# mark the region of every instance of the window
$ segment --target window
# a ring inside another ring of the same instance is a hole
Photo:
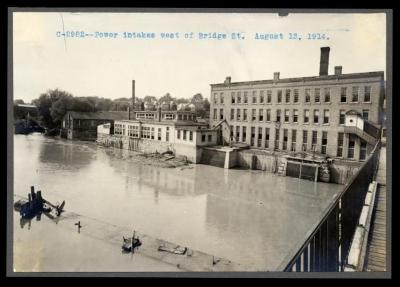
[[[251,127],[251,140],[250,145],[253,146],[255,145],[255,127]]]
[[[287,150],[288,136],[288,131],[289,130],[285,129],[283,131],[283,144],[282,148],[283,150]]]
[[[324,88],[324,102],[325,102],[329,103],[330,101],[330,88]]]
[[[341,90],[341,101],[342,103],[346,103],[347,101],[347,89],[346,87],[342,87]]]
[[[315,91],[314,99],[315,103],[319,103],[320,101],[320,89],[318,88],[316,88]]]
[[[242,141],[245,142],[246,142],[246,128],[244,125],[242,128]]]
[[[244,103],[247,104],[248,102],[248,92],[244,92]]]
[[[339,124],[342,125],[346,124],[345,123],[345,110],[340,110],[339,120]]]
[[[371,86],[365,86],[364,89],[364,102],[370,102],[371,100]]]
[[[237,92],[237,103],[240,104],[241,104],[241,92]]]
[[[308,131],[307,130],[303,130],[303,136],[302,151],[307,151],[308,134]]]
[[[322,132],[321,148],[321,152],[322,154],[326,154],[327,142],[328,139],[327,132],[325,131]]]
[[[256,109],[252,109],[252,121],[256,121]]]
[[[234,109],[231,109],[230,118],[232,120],[234,120]]]
[[[177,139],[180,139],[180,135],[181,131],[179,129],[177,132]]]
[[[169,127],[167,127],[166,130],[166,141],[169,142]]]
[[[218,100],[218,94],[216,93],[214,93],[214,104],[217,104]]]
[[[260,91],[259,103],[262,104],[264,103],[264,91]]]
[[[284,122],[287,123],[289,122],[289,110],[287,109],[285,110],[284,111]]]
[[[304,110],[304,123],[309,123],[309,110]]]
[[[214,109],[213,114],[214,121],[215,120],[217,120],[217,109]],[[182,120],[180,119],[182,119],[180,114],[178,119]]]
[[[212,142],[212,136],[210,133],[208,136],[208,142]]]
[[[298,110],[296,109],[294,110],[293,111],[293,121],[294,123],[298,123]]]
[[[290,89],[286,89],[285,94],[285,101],[286,103],[290,103],[291,90]]]
[[[353,157],[354,159],[354,151],[355,143],[355,139],[351,134],[349,137],[348,154],[348,158],[352,159]]]
[[[272,91],[271,90],[267,90],[267,103],[271,103],[272,99]]]
[[[235,96],[235,92],[231,92],[231,103],[234,104],[235,104],[235,100],[236,100]]]
[[[139,126],[132,125],[128,125],[128,136],[134,138],[138,138],[139,136]]]
[[[247,109],[243,109],[243,121],[247,121]]]
[[[155,129],[153,128],[151,128],[151,139],[155,140],[154,139],[155,137],[154,132],[155,134]]]
[[[314,124],[318,124],[319,122],[319,110],[314,110]]]
[[[368,120],[369,114],[369,110],[362,110],[362,117],[364,120]]]
[[[240,136],[240,126],[236,126],[236,142],[239,142]]]
[[[224,109],[220,109],[220,120],[223,120],[224,119],[223,110]]]
[[[121,124],[115,124],[114,127],[114,134],[119,135],[124,135],[124,126]]]
[[[267,122],[271,121],[271,111],[272,110],[268,109],[266,111],[266,120]]]
[[[234,128],[231,124],[230,129],[230,138],[233,139],[234,135]]]
[[[257,103],[257,93],[258,92],[254,91],[252,93],[252,102],[253,104]]]
[[[310,102],[310,89],[305,89],[305,102],[308,103]]]
[[[359,158],[360,160],[364,160],[366,159],[367,149],[367,143],[363,140],[361,138],[360,143],[360,154]]]
[[[189,140],[192,141],[193,141],[193,131],[189,131]]]
[[[265,128],[265,148],[269,148],[270,130],[269,128]]]
[[[278,90],[277,93],[277,103],[281,103],[282,101],[282,90]]]
[[[279,129],[275,129],[275,144],[274,149],[279,149],[279,145],[280,131]]]
[[[279,108],[276,112],[276,122],[281,122],[281,111]]]
[[[352,87],[352,102],[358,102],[358,99],[359,87]]]
[[[240,121],[241,119],[241,110],[239,109],[237,109],[236,114],[237,120]]]
[[[343,151],[344,137],[344,133],[340,132],[338,134],[338,142],[337,153],[337,157],[343,157]]]
[[[257,147],[261,147],[262,141],[262,129],[260,126],[258,129]]]
[[[223,104],[224,104],[224,95],[221,91],[220,96],[220,103]]]
[[[150,139],[151,135],[151,131],[150,127],[142,127],[142,138],[146,139]]]
[[[158,132],[157,137],[160,142],[161,140],[161,128],[158,128]]]
[[[292,130],[292,140],[291,147],[291,151],[295,152],[296,150],[297,133],[297,130]]]
[[[206,135],[203,134],[201,138],[201,141],[204,142],[206,141]]]
[[[329,124],[330,111],[328,110],[324,110],[323,123],[325,124]]]
[[[294,103],[298,103],[299,97],[299,90],[298,89],[294,89]]]
[[[261,121],[262,122],[264,118],[263,115],[263,109],[259,109],[259,121]]]
[[[312,131],[312,150],[315,151],[317,143],[317,131]]]

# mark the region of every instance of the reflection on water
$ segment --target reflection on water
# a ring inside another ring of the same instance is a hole
[[[181,168],[160,168],[136,163],[131,160],[131,152],[123,150],[100,147],[93,143],[75,142],[46,138],[40,135],[21,136],[14,137],[14,192],[25,197],[31,184],[41,189],[44,197],[52,201],[66,200],[66,209],[84,215],[122,226],[132,226],[144,233],[241,263],[273,270],[293,246],[304,237],[313,224],[317,223],[322,213],[334,196],[342,187],[338,185],[319,183],[287,177],[279,177],[262,171],[228,170],[209,166],[197,165]]]

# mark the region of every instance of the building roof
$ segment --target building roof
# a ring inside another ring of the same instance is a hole
[[[72,118],[77,119],[86,119],[93,120],[91,119],[108,120],[123,120],[128,118],[128,112],[126,111],[106,111],[90,112],[86,112],[68,111],[65,116],[67,116],[71,115]]]
[[[250,85],[263,84],[286,83],[303,82],[321,81],[330,80],[354,79],[360,78],[371,77],[382,77],[383,80],[384,72],[382,71],[375,71],[377,72],[354,73],[345,74],[337,75],[332,75],[318,76],[306,77],[288,78],[273,80],[275,79],[265,80],[246,81],[240,82],[222,83],[210,84],[211,87],[216,87],[237,86],[245,85],[252,84]]]

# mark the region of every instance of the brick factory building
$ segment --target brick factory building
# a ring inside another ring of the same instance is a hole
[[[275,151],[304,152],[348,160],[363,161],[375,145],[378,139],[383,117],[384,83],[384,72],[379,71],[362,73],[342,74],[342,66],[335,66],[333,75],[328,75],[329,55],[330,47],[321,47],[320,76],[281,79],[279,73],[274,73],[273,79],[256,81],[232,82],[230,77],[226,77],[225,83],[211,84],[210,119],[211,128],[225,121],[226,125],[220,136],[225,143],[247,143],[251,148]]]

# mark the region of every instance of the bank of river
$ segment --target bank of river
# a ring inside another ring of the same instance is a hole
[[[124,150],[103,148],[94,143],[59,140],[34,134],[29,136],[14,135],[14,194],[25,197],[31,184],[42,191],[44,197],[52,201],[66,200],[66,210],[115,225],[136,229],[145,234],[236,262],[255,270],[275,270],[283,258],[305,235],[313,224],[317,222],[331,200],[344,187],[340,185],[319,183],[287,177],[281,177],[261,171],[226,169],[202,165],[192,165],[188,167],[162,168],[126,160],[130,152]],[[54,231],[37,236],[37,242],[43,246],[54,245],[60,246],[54,238],[58,232],[53,227]],[[75,260],[67,256],[62,263],[52,260],[51,266],[41,266],[40,271],[52,270],[74,264]],[[84,270],[96,270],[96,263],[88,259],[90,251],[77,254],[84,266]],[[28,237],[29,233],[18,224],[14,225],[14,241]],[[126,265],[122,262],[114,264],[113,271],[117,270],[126,271]],[[15,254],[15,263],[22,262],[23,256]],[[154,271],[164,268],[154,264]],[[114,253],[122,256],[118,246]],[[42,221],[35,222],[35,226],[41,225]],[[104,261],[111,260],[105,254]],[[60,255],[68,251],[63,248]],[[46,253],[50,258],[53,253]],[[133,264],[132,271],[136,271]]]

